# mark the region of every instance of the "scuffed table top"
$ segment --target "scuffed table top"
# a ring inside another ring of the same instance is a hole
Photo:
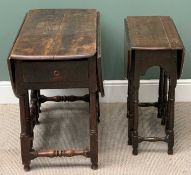
[[[10,59],[28,60],[32,60],[41,59],[45,60],[73,59],[83,58],[93,56],[96,52],[96,37],[97,17],[97,13],[95,9],[39,9],[35,10],[30,10],[27,14],[24,21],[10,55]]]
[[[171,51],[176,51],[177,53],[178,65],[177,70],[178,68],[178,78],[180,78],[182,71],[184,59],[184,47],[175,25],[171,17],[167,16],[128,16],[125,20],[126,40],[128,44],[127,50],[132,51],[130,50],[154,51],[162,51],[166,50]]]
[[[164,49],[182,49],[184,48],[181,40],[177,31],[174,23],[170,17],[168,16],[128,16],[126,19],[126,29],[128,30],[128,34],[129,38],[128,37],[129,43],[129,47],[133,49],[153,49],[157,50]]]

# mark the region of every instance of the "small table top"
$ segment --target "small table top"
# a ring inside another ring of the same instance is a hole
[[[184,48],[181,40],[177,31],[174,23],[172,19],[168,16],[128,16],[125,21],[126,29],[128,33],[129,47],[132,49],[152,49],[157,50],[164,49],[181,50]]]
[[[131,50],[152,51],[150,50],[155,51],[157,50],[162,52],[167,50],[170,51],[177,51],[178,67],[178,78],[180,78],[182,71],[184,59],[184,47],[173,20],[168,16],[128,16],[125,20],[126,39],[128,42],[128,48],[127,48],[130,52]]]
[[[39,60],[37,59],[46,60],[54,60],[75,59],[89,57],[94,56],[96,52],[97,18],[97,13],[95,9],[39,9],[35,10],[30,10],[27,14],[24,21],[10,55],[10,59],[33,60]]]

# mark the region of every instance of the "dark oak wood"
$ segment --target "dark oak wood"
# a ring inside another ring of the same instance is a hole
[[[49,101],[60,102],[64,102],[62,101],[66,102],[66,101],[70,102],[81,101],[87,102],[91,101],[89,99],[89,94],[87,94],[83,96],[72,96],[74,95],[70,96],[61,96],[47,97],[43,95],[40,95],[39,98],[40,103],[43,103]]]
[[[35,124],[39,124],[39,119],[38,121],[39,117],[39,111],[38,100],[39,100],[37,96],[37,91],[35,90],[31,90],[31,100],[30,115],[32,120],[34,120],[33,128]]]
[[[128,35],[127,33],[128,41],[128,47],[132,50],[174,50],[178,52],[177,54],[179,55],[177,73],[179,79],[181,75],[184,58],[184,49],[183,44],[178,33],[175,25],[172,19],[168,16],[130,16],[125,19],[126,23],[126,30],[128,30]]]
[[[33,158],[33,159],[39,157],[51,157],[49,158],[56,157],[65,157],[80,156],[78,155],[82,156],[81,155],[86,157],[90,157],[90,151],[88,149],[82,150],[73,149],[70,149],[66,150],[54,150],[38,151],[34,151],[30,153]]]
[[[41,9],[37,10],[30,10],[26,17],[22,28],[14,46],[11,55],[12,59],[26,60],[32,59],[33,61],[36,57],[37,60],[42,59],[49,59],[53,60],[58,59],[62,59],[60,60],[71,58],[79,58],[90,57],[96,54],[96,33],[97,13],[95,9],[89,10],[75,10],[67,9],[63,10],[53,9]]]
[[[158,142],[159,141],[168,142],[168,138],[166,137],[162,138],[156,137],[140,137],[139,135],[138,140],[139,144],[140,143],[144,141],[151,142]]]
[[[23,165],[25,170],[30,170],[30,161],[37,157],[48,157],[63,156],[68,157],[78,155],[82,155],[90,158],[92,163],[92,169],[97,169],[98,165],[98,136],[97,121],[99,121],[100,112],[99,105],[99,91],[103,97],[104,93],[101,69],[101,42],[99,13],[94,9],[40,9],[38,10],[30,10],[27,14],[22,24],[12,48],[8,60],[9,71],[13,90],[16,96],[20,99],[21,121],[21,152]],[[39,124],[39,116],[41,104],[47,101],[53,101],[57,102],[62,101],[68,101],[72,102],[80,100],[90,103],[90,150],[77,150],[72,149],[66,150],[35,151],[33,147],[33,141],[34,137],[33,130],[36,124]],[[40,94],[40,89],[66,89],[69,88],[88,88],[90,93],[83,96],[64,96],[46,97]],[[29,107],[28,90],[31,90],[31,96],[30,105]]]
[[[75,61],[77,60],[71,61],[66,61],[68,60],[64,61],[24,61],[22,62],[22,66],[21,68],[23,72],[23,78],[24,82],[28,83],[39,82],[47,82],[51,83],[58,82],[68,82],[72,80],[74,82],[84,81],[88,81],[88,72],[87,68],[88,66],[88,62],[87,60],[83,60]],[[33,72],[33,74],[30,73]]]
[[[138,143],[145,141],[149,141],[153,142],[158,141],[164,141],[168,143],[168,153],[171,154],[173,153],[174,140],[174,112],[175,90],[177,79],[181,77],[182,68],[184,57],[184,49],[183,44],[177,31],[175,25],[170,17],[166,16],[132,16],[125,19],[125,63],[128,64],[126,70],[126,75],[128,78],[128,93],[127,106],[128,128],[128,144],[133,146],[133,154],[136,155],[138,154]],[[143,138],[138,135],[138,106],[145,107],[149,106],[153,106],[158,107],[158,117],[162,119],[161,124],[165,126],[166,136],[163,138],[153,137],[149,137]],[[160,68],[159,95],[158,102],[149,104],[150,103],[139,103],[139,88],[140,76],[145,74],[148,68],[153,66],[159,66]],[[169,88],[167,88],[167,79],[169,82]]]
[[[159,105],[159,103],[157,102],[153,102],[155,103],[139,103],[138,106],[141,107],[151,107],[149,106],[158,107]]]

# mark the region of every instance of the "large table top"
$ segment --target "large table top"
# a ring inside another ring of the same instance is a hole
[[[10,59],[29,60],[59,60],[68,59],[72,58],[75,59],[93,56],[96,52],[96,46],[97,24],[97,13],[95,9],[39,9],[29,11],[24,20],[23,24],[21,28],[10,55]]]
[[[151,49],[155,50],[166,49],[179,50],[183,49],[183,45],[175,26],[175,25],[172,20],[169,16],[128,16],[125,21],[126,29],[126,30],[128,34],[128,44],[131,49]]]

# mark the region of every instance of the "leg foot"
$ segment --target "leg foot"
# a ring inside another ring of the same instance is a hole
[[[25,164],[24,167],[24,171],[27,171],[25,172],[30,171],[30,165],[29,164]]]
[[[94,164],[92,163],[91,167],[93,170],[97,170],[98,168],[98,164]]]
[[[173,130],[170,130],[166,133],[168,133],[168,154],[171,155],[173,154],[174,138],[174,134]]]
[[[138,149],[137,148],[133,148],[132,154],[134,155],[138,155]]]
[[[138,132],[137,131],[133,131],[132,143],[133,149],[133,153],[132,151],[133,155],[138,155]]]
[[[173,149],[168,149],[168,153],[169,155],[173,155]]]

